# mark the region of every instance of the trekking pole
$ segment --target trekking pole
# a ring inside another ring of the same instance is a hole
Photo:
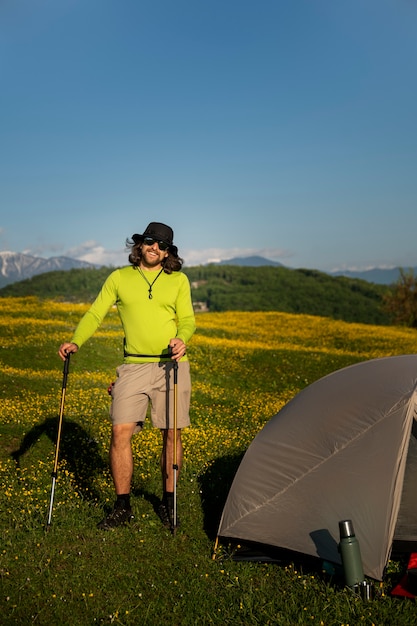
[[[50,527],[51,523],[53,504],[58,465],[59,451],[62,427],[64,409],[66,389],[67,380],[69,369],[70,353],[68,353],[64,362],[63,373],[63,380],[62,385],[60,406],[57,436],[55,454],[54,466],[51,475],[52,479],[51,492],[47,525],[47,529]]]
[[[175,534],[177,526],[177,473],[178,469],[177,450],[177,403],[178,366],[177,360],[174,360],[173,370],[174,374],[174,405],[173,410],[174,414],[173,427],[174,432],[173,465],[173,475],[174,483],[173,490],[174,494],[173,509],[173,534]]]

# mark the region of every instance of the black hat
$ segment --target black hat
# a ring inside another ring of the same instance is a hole
[[[174,234],[172,228],[162,223],[155,222],[151,222],[147,227],[143,234],[136,234],[132,235],[132,239],[135,243],[139,243],[143,241],[145,237],[150,237],[158,241],[162,241],[169,245],[171,252],[176,256],[178,255],[178,251],[177,247],[173,244],[173,240]]]

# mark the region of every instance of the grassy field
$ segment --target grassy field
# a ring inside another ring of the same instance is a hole
[[[111,624],[136,625],[225,624],[402,625],[417,623],[417,609],[413,601],[393,598],[389,592],[404,564],[392,561],[375,600],[364,603],[329,574],[298,563],[260,563],[235,561],[228,546],[221,546],[214,560],[212,556],[217,526],[228,488],[244,451],[262,427],[298,391],[331,371],[370,358],[417,352],[417,331],[400,328],[349,324],[319,317],[273,313],[223,313],[198,315],[198,330],[189,347],[193,382],[192,427],[184,432],[185,460],[178,488],[178,504],[181,526],[174,537],[162,527],[155,512],[161,493],[159,465],[160,435],[148,426],[134,441],[135,471],[133,490],[134,523],[109,534],[97,531],[96,524],[113,502],[113,486],[106,463],[110,432],[108,387],[122,358],[122,337],[116,312],[112,311],[96,334],[70,362],[60,460],[51,528],[45,532],[50,494],[63,368],[56,351],[60,343],[68,338],[87,306],[39,301],[33,298],[1,299],[0,378],[0,486],[0,579],[0,618],[1,624],[76,625]]]

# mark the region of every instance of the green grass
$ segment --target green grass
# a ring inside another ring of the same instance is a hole
[[[161,493],[159,466],[160,438],[149,426],[134,440],[135,470],[132,501],[136,520],[128,527],[109,533],[99,532],[95,526],[114,499],[107,459],[110,428],[108,417],[109,398],[106,389],[121,358],[122,340],[116,314],[111,311],[100,331],[70,362],[59,468],[51,528],[45,531],[48,510],[62,379],[62,365],[57,356],[58,344],[71,336],[72,329],[86,307],[12,298],[3,300],[0,327],[0,436],[0,535],[1,624],[76,625],[111,624],[135,625],[230,624],[401,625],[416,623],[417,612],[414,601],[391,598],[389,591],[402,572],[403,562],[391,562],[381,587],[376,583],[377,598],[369,603],[356,598],[338,577],[324,573],[320,563],[304,562],[261,563],[234,561],[232,547],[222,544],[213,560],[214,540],[225,497],[244,451],[265,423],[302,388],[328,373],[355,362],[385,355],[416,352],[417,334],[409,329],[366,326],[301,315],[241,313],[206,314],[198,317],[198,330],[189,347],[193,381],[192,427],[184,432],[185,460],[178,487],[178,504],[181,526],[174,537],[162,527],[155,512]]]

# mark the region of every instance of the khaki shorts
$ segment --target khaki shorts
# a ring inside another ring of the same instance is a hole
[[[112,401],[110,409],[110,416],[114,424],[136,423],[135,433],[140,431],[146,418],[149,403],[151,407],[151,420],[154,427],[162,429],[173,428],[174,402],[174,370],[172,362],[163,362],[161,363],[131,364],[123,364],[117,368],[117,378],[111,391]],[[181,429],[190,425],[189,413],[191,390],[190,369],[188,361],[178,363],[177,384],[177,428]]]

